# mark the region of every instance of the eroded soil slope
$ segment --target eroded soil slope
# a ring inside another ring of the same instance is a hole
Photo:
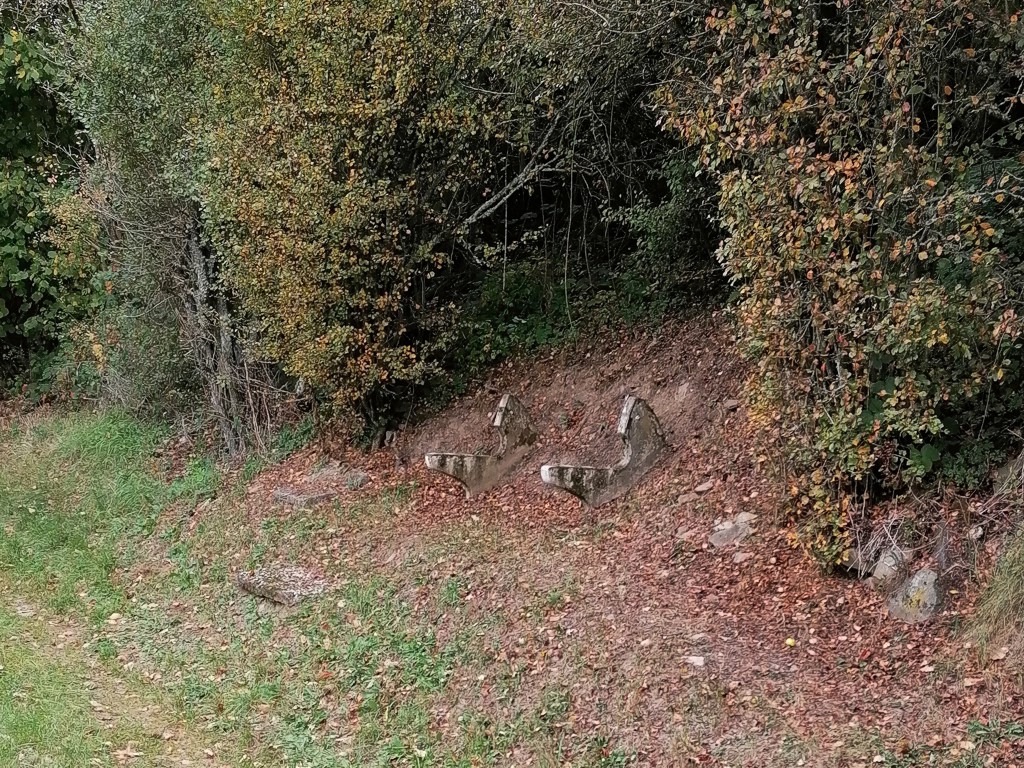
[[[853,765],[870,762],[890,749],[893,762],[931,747],[952,761],[970,746],[969,724],[1020,718],[1022,702],[1006,665],[985,662],[956,631],[977,592],[971,574],[985,571],[993,549],[972,552],[973,572],[956,575],[942,615],[930,624],[913,628],[888,617],[884,595],[856,581],[825,577],[796,547],[783,513],[785,490],[772,483],[742,407],[734,408],[748,370],[736,356],[726,321],[714,318],[599,343],[504,367],[479,391],[402,437],[393,451],[341,458],[368,471],[373,482],[357,492],[342,489],[340,509],[388,488],[409,488],[409,497],[385,519],[348,519],[325,510],[327,530],[307,559],[330,572],[379,572],[402,585],[402,594],[445,639],[476,620],[486,626],[478,672],[455,681],[434,714],[446,729],[464,712],[485,712],[498,721],[542,701],[551,690],[565,691],[561,738],[583,740],[596,729],[633,751],[643,765]],[[630,392],[649,400],[667,431],[670,453],[626,498],[595,511],[540,483],[537,467],[546,461],[613,461],[619,449],[613,430],[623,398]],[[514,392],[527,405],[543,438],[508,484],[469,500],[455,482],[423,470],[422,453],[437,448],[470,452],[493,446],[487,417],[502,392]],[[260,478],[248,491],[250,519],[296,514],[265,504],[283,471],[298,476],[321,458],[310,453]],[[756,515],[755,534],[739,547],[711,548],[706,542],[717,521],[745,512]],[[436,591],[458,583],[458,607],[436,608]],[[504,675],[518,679],[514,700],[502,695]],[[510,764],[528,764],[526,755],[510,754]],[[1013,747],[1006,745],[999,759],[1010,760]]]

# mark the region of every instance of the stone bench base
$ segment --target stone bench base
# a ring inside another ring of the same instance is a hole
[[[652,468],[663,455],[666,445],[662,431],[655,415],[645,401],[629,395],[625,401],[619,420],[617,431],[623,443],[623,457],[615,466],[605,467],[562,465],[545,465],[541,467],[541,477],[543,482],[569,492],[591,507],[596,507],[609,502],[623,495],[638,481],[641,476]]]
[[[499,447],[495,454],[464,454],[437,452],[425,455],[425,463],[429,469],[454,477],[464,486],[468,497],[484,492],[504,480],[527,454],[537,437],[529,422],[528,412],[518,399],[509,393],[502,397],[491,424],[498,431]]]

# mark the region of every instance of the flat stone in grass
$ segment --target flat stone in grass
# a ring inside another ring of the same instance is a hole
[[[336,462],[331,463],[312,471],[295,486],[283,486],[276,489],[273,493],[274,500],[288,505],[296,509],[308,509],[336,498],[339,494],[341,486],[350,491],[359,490],[371,481],[369,475],[358,469],[349,469]]]
[[[235,579],[237,585],[242,591],[283,605],[294,606],[305,600],[323,595],[327,588],[327,582],[323,577],[303,567],[288,565],[271,565],[248,571],[239,572]]]
[[[275,490],[273,494],[274,500],[288,505],[296,509],[308,509],[331,500],[339,494],[336,490],[329,490],[303,491],[288,487],[282,487]]]
[[[346,472],[343,476],[343,480],[345,487],[349,490],[358,490],[365,486],[370,480],[369,475],[361,470],[356,469]]]

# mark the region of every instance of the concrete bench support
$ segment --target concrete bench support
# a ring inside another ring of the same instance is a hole
[[[638,481],[640,477],[655,465],[665,450],[666,445],[663,433],[655,415],[646,402],[633,396],[627,396],[620,416],[617,431],[624,445],[623,458],[612,467],[557,465],[545,465],[541,467],[541,477],[544,483],[560,488],[578,497],[590,507],[596,507],[622,496]]]
[[[530,424],[527,410],[515,396],[506,393],[501,399],[492,421],[492,426],[497,429],[499,437],[498,451],[494,454],[479,454],[429,453],[424,457],[428,469],[446,474],[459,480],[465,486],[467,497],[481,493],[493,487],[504,479],[527,454],[537,437]]]

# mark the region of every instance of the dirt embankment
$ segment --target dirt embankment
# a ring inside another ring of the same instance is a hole
[[[567,691],[566,737],[581,738],[598,727],[635,751],[642,765],[856,765],[904,749],[962,743],[971,722],[1024,717],[1024,704],[1008,667],[981,659],[958,632],[978,593],[976,576],[990,569],[995,548],[977,548],[972,573],[957,575],[940,615],[928,625],[908,626],[887,615],[885,595],[857,581],[826,577],[795,546],[784,516],[785,491],[765,469],[765,457],[739,405],[748,366],[737,356],[729,325],[723,317],[709,317],[649,333],[627,334],[500,367],[480,390],[403,435],[393,448],[372,455],[335,457],[368,473],[370,484],[357,491],[342,489],[341,506],[397,486],[412,490],[387,520],[354,522],[328,514],[331,537],[316,564],[386,573],[444,638],[457,632],[466,615],[436,613],[435,588],[454,578],[465,586],[469,614],[489,617],[488,660],[480,674],[457,679],[437,715],[442,728],[461,712],[482,709],[498,719],[557,685]],[[585,510],[576,499],[541,484],[538,467],[548,461],[612,462],[619,454],[615,424],[625,395],[636,394],[651,403],[671,444],[667,456],[625,497],[597,510]],[[432,449],[474,452],[495,444],[487,416],[503,392],[515,393],[527,407],[542,438],[508,483],[470,500],[451,479],[425,471],[422,455]],[[281,477],[297,477],[323,459],[308,452],[258,479],[249,492],[251,517],[268,515],[266,501]],[[737,546],[717,549],[707,544],[716,523],[743,513],[753,517],[753,535]],[[528,670],[514,705],[501,697],[492,678],[508,668]]]

